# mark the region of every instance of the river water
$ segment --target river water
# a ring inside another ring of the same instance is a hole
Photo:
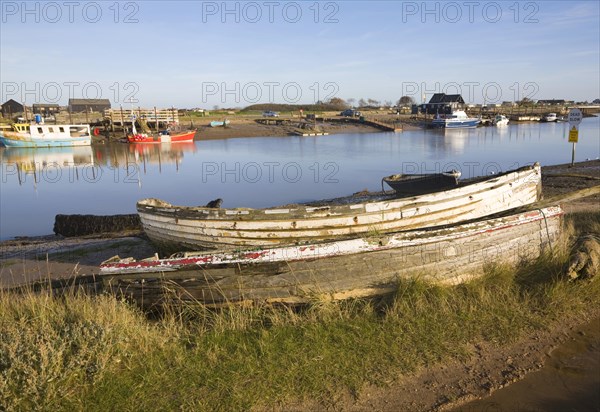
[[[223,198],[223,207],[262,207],[342,196],[365,189],[381,191],[381,177],[396,173],[433,172],[453,169],[460,170],[464,178],[491,174],[536,162],[546,165],[571,162],[571,145],[568,141],[569,123],[522,123],[499,128],[493,127],[459,130],[418,130],[396,133],[343,134],[312,137],[261,137],[211,140],[188,143],[152,145],[113,143],[88,147],[36,149],[0,148],[0,239],[51,234],[55,214],[107,214],[134,213],[136,200],[153,196],[180,205],[203,205],[216,198]],[[585,118],[580,126],[579,141],[576,147],[576,161],[600,157],[600,117]]]

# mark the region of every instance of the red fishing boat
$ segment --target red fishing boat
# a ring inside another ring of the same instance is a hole
[[[181,131],[177,124],[170,125],[168,129],[162,132],[152,133],[144,118],[136,118],[135,115],[132,119],[132,133],[126,137],[130,143],[168,143],[193,142],[196,131],[196,129],[193,130]],[[142,131],[138,133],[135,123],[138,122]]]
[[[134,129],[134,134],[128,136],[127,138],[130,143],[167,143],[188,142],[192,142],[195,136],[196,130],[192,130],[180,133],[171,134],[170,132],[158,134],[136,133]]]

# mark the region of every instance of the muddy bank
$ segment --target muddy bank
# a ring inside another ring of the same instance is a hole
[[[232,120],[228,127],[212,127],[205,125],[196,125],[198,131],[196,136],[196,140],[208,140],[232,138],[253,137],[280,137],[293,135],[300,130],[292,125],[266,125],[258,123],[250,119],[238,119]],[[357,124],[343,124],[327,122],[318,122],[317,126],[319,131],[331,134],[352,133],[368,133],[381,132],[381,130],[367,125]]]

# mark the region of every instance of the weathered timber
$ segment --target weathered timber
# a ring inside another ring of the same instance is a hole
[[[480,178],[465,182],[454,189],[408,197],[397,197],[393,195],[381,195],[350,198],[340,204],[325,202],[301,205],[292,205],[263,209],[213,209],[202,207],[175,206],[157,199],[145,199],[138,202],[137,208],[146,234],[160,249],[173,251],[268,246],[321,242],[360,236],[372,232],[384,233],[454,224],[494,214],[536,202],[541,194],[540,166],[536,164],[491,177]]]
[[[168,303],[197,302],[212,306],[246,302],[289,303],[301,303],[319,299],[340,299],[378,295],[394,290],[399,279],[416,278],[440,284],[457,284],[482,275],[485,266],[502,263],[511,264],[537,257],[544,250],[551,247],[560,234],[562,209],[557,206],[438,229],[405,232],[302,246],[293,246],[254,250],[189,253],[167,259],[154,258],[140,261],[116,258],[101,265],[101,274],[97,278],[103,289],[128,296],[146,307]]]
[[[89,215],[82,215],[78,214],[72,215],[57,214],[55,218],[54,229],[54,233],[67,237],[82,236],[96,234],[110,233],[132,231],[142,231],[140,219],[137,214],[107,215],[109,216]]]

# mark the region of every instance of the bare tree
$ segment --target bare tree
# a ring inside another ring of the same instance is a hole
[[[398,106],[406,106],[414,104],[414,99],[410,96],[403,96],[399,99],[398,104]]]
[[[335,107],[335,108],[340,110],[348,108],[348,103],[344,100],[340,98],[335,97],[330,99],[327,103],[329,105]]]

